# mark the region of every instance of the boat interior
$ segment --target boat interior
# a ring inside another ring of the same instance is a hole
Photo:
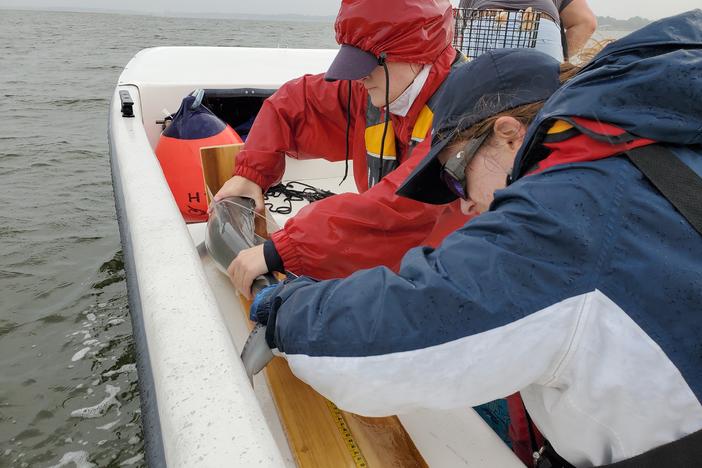
[[[250,383],[238,358],[251,326],[246,305],[204,248],[206,222],[186,224],[174,201],[154,153],[161,133],[183,98],[196,89],[205,89],[204,105],[244,137],[263,101],[285,82],[303,74],[323,72],[334,57],[336,50],[171,47],[146,49],[133,58],[120,77],[111,105],[109,134],[116,205],[127,269],[131,311],[138,354],[138,365],[148,462],[156,466],[368,466],[507,467],[523,465],[472,408],[425,410],[384,418],[368,418],[344,412],[293,376],[280,357]],[[287,158],[284,181],[297,181],[336,193],[356,191],[352,176],[341,183],[344,165],[321,160],[301,161]],[[268,213],[279,227],[308,202],[293,201],[291,214]],[[128,115],[129,99],[133,116]]]

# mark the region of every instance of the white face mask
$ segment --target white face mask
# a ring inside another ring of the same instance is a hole
[[[410,85],[406,88],[404,92],[389,104],[389,110],[392,114],[404,117],[407,113],[426,82],[431,66],[430,64],[426,64],[418,74]]]

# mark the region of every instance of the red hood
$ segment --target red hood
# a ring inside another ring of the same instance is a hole
[[[452,8],[449,0],[343,0],[335,24],[337,43],[351,45],[378,56],[385,51],[388,61],[394,61],[425,64],[434,62],[441,52],[451,44],[454,30]]]

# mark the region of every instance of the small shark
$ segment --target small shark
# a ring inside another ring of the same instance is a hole
[[[256,216],[260,216],[254,212],[255,203],[252,199],[243,197],[228,197],[221,200],[214,202],[207,225],[205,240],[205,248],[220,270],[226,274],[228,267],[240,251],[263,243],[266,239],[257,233]],[[249,378],[253,386],[253,376],[259,372],[272,360],[274,356],[266,341],[266,326],[259,323],[252,330],[242,350],[241,358]],[[277,279],[270,273],[257,278],[252,285],[252,291],[254,295],[267,286],[278,283]]]

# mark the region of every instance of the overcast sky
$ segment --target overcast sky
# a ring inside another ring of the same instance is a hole
[[[337,12],[341,0],[196,0],[122,0],[118,2],[111,0],[0,0],[0,7],[59,8],[101,8],[113,10],[120,9],[142,12],[151,14],[176,13],[186,13],[190,14],[205,13],[279,14],[290,14],[334,16]],[[612,16],[623,20],[633,16],[643,16],[652,20],[702,6],[702,0],[589,0],[590,5],[598,16]],[[460,0],[451,0],[455,5]]]

